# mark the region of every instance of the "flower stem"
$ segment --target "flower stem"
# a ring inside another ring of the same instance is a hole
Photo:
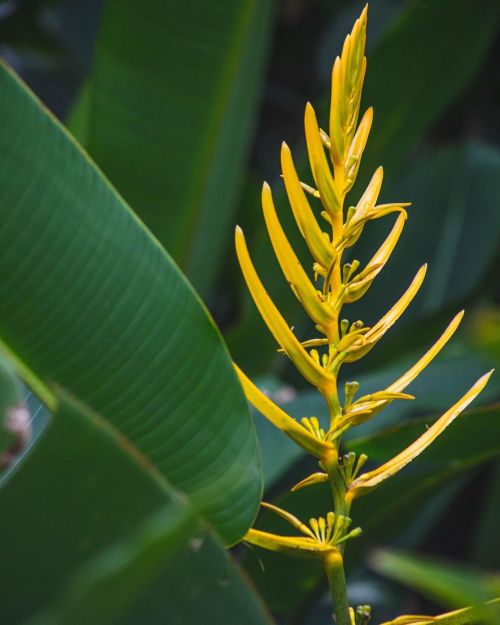
[[[330,591],[334,606],[336,625],[350,625],[349,607],[346,589],[346,582],[342,556],[339,551],[328,553],[324,560],[324,567],[328,579]]]

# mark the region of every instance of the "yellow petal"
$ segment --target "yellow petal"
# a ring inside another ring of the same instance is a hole
[[[364,151],[371,128],[373,119],[373,108],[369,107],[363,116],[347,154],[345,167],[346,185],[343,190],[345,192],[349,191],[352,187],[356,179],[360,164],[362,155]]]
[[[276,514],[280,516],[289,523],[296,529],[300,531],[310,537],[310,538],[315,539],[315,536],[310,527],[305,524],[296,517],[290,513],[285,510],[274,505],[266,502],[261,502],[261,506],[267,509],[272,511]]]
[[[357,360],[369,352],[382,337],[399,318],[409,305],[416,295],[424,279],[427,267],[427,265],[423,265],[417,273],[412,282],[404,294],[393,306],[363,337],[364,344],[359,347],[354,346],[346,357],[344,362],[352,362]]]
[[[358,425],[371,419],[379,410],[379,406],[384,406],[395,400],[412,400],[416,398],[412,395],[403,393],[379,391],[370,395],[363,396],[353,403],[349,409],[340,421],[338,427],[341,428],[348,424],[353,425]]]
[[[475,398],[483,389],[494,371],[490,371],[479,379],[464,396],[445,413],[415,441],[399,454],[375,470],[362,474],[349,486],[349,497],[354,498],[366,493],[399,471],[427,448],[445,429]]]
[[[350,226],[363,218],[366,213],[372,211],[376,204],[382,185],[384,172],[382,166],[379,166],[375,171],[365,191],[356,206],[356,209],[349,223]]]
[[[399,392],[405,389],[419,374],[430,363],[446,344],[452,336],[458,327],[464,315],[464,311],[460,311],[452,320],[438,340],[432,346],[407,372],[388,387],[385,391],[394,392]]]
[[[233,365],[241,383],[246,397],[250,403],[272,423],[308,452],[319,459],[324,458],[326,454],[330,453],[333,448],[332,444],[316,437],[297,422],[278,406],[267,397],[241,370],[237,365]]]
[[[310,164],[312,173],[320,194],[321,201],[324,207],[332,217],[340,209],[340,202],[337,188],[333,179],[321,139],[315,112],[310,103],[307,103],[305,111],[305,132]]]
[[[439,338],[425,354],[406,373],[384,390],[388,393],[397,393],[403,391],[437,355],[450,339],[458,327],[464,315],[464,311],[460,311],[453,319]],[[360,399],[351,406],[350,414],[352,410],[352,421],[355,422],[359,414],[365,415],[368,414],[367,407],[360,404]],[[370,419],[393,400],[385,399],[372,404],[369,410],[369,417]]]
[[[340,58],[336,59],[332,72],[332,86],[330,116],[330,136],[332,147],[332,157],[337,171],[344,163],[345,156],[353,138],[356,127],[363,83],[366,70],[366,59],[364,55],[366,36],[367,6],[355,24],[351,33],[346,38]]]
[[[287,145],[283,142],[281,152],[281,164],[283,177],[287,193],[293,213],[299,229],[313,257],[320,265],[326,269],[330,267],[334,256],[333,249],[318,224],[303,190],[296,172],[291,153]]]
[[[310,281],[293,250],[284,232],[277,216],[273,201],[270,187],[265,183],[262,190],[262,203],[264,216],[269,235],[278,261],[285,276],[309,316],[324,329],[324,333],[330,337],[336,320],[331,307],[325,300],[323,296]]]
[[[259,547],[274,551],[285,553],[298,557],[312,559],[323,559],[326,554],[337,550],[331,545],[318,542],[309,538],[277,535],[255,529],[250,529],[242,540]]]
[[[260,313],[269,329],[277,341],[305,379],[318,388],[322,389],[333,384],[334,378],[324,369],[312,359],[290,329],[263,286],[257,274],[250,258],[242,230],[237,226],[235,233],[235,242],[238,259],[246,282],[253,299]]]
[[[351,287],[349,285],[348,293],[345,300],[346,304],[356,301],[366,293],[375,278],[387,262],[399,239],[403,229],[407,216],[406,211],[402,211],[399,215],[389,235],[379,249],[368,263],[365,268],[359,275]],[[366,276],[370,276],[368,281],[362,280]],[[358,282],[363,284],[357,284]]]
[[[331,155],[335,170],[335,174],[338,178],[340,171],[343,175],[345,147],[345,139],[343,129],[344,107],[342,77],[342,66],[340,57],[337,57],[334,62],[332,70],[332,86],[329,129],[331,145]]]
[[[421,615],[403,615],[392,620],[384,622],[384,623],[380,625],[429,625],[436,622],[436,617],[427,616]]]
[[[387,621],[380,625],[428,625],[432,624],[443,625],[478,625],[483,621],[483,617],[487,608],[491,606],[500,606],[500,597],[487,602],[481,606],[463,608],[435,616],[413,615],[404,615],[390,621]]]
[[[299,482],[292,487],[291,490],[293,492],[302,488],[316,484],[321,483],[328,481],[328,477],[327,473],[317,472],[310,475]]]

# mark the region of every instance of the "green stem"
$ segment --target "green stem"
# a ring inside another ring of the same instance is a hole
[[[350,625],[349,606],[346,588],[346,582],[342,556],[339,551],[335,551],[328,554],[324,560],[324,565],[334,606],[336,625]]]

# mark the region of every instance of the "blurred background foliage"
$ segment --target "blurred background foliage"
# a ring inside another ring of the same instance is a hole
[[[295,416],[323,416],[323,406],[276,352],[275,345],[246,294],[233,251],[232,234],[236,222],[244,228],[259,271],[269,291],[297,333],[304,336],[310,331],[277,266],[264,227],[259,202],[261,180],[272,183],[286,230],[299,251],[302,245],[290,216],[279,175],[279,146],[284,139],[305,164],[302,113],[308,99],[326,112],[331,64],[363,3],[344,0],[251,0],[204,2],[109,0],[3,0],[0,4],[0,52],[46,104],[67,125],[192,281],[223,331],[234,359]],[[416,401],[393,406],[378,419],[357,429],[347,446],[366,451],[373,461],[385,460],[456,399],[473,380],[500,361],[500,305],[498,239],[500,220],[500,5],[497,0],[372,0],[369,7],[367,76],[363,106],[375,106],[375,120],[359,180],[351,196],[356,199],[374,168],[382,163],[385,173],[382,201],[412,201],[407,226],[391,262],[352,316],[370,323],[394,302],[422,262],[430,262],[427,280],[415,304],[358,371],[355,364],[349,372],[368,392],[395,378],[440,333],[455,311],[466,307],[465,321],[451,344],[411,387]],[[438,556],[489,571],[498,566],[500,469],[499,459],[500,378],[496,374],[475,404],[429,451],[398,477],[357,504],[352,512],[365,535],[348,546],[352,602],[373,603],[377,620],[394,617],[398,612],[415,613],[457,607],[447,594],[428,596],[420,583],[417,595],[374,573],[363,554],[381,544]],[[280,622],[292,625],[327,622],[329,606],[316,568],[241,546],[234,551]],[[322,512],[324,494],[319,486],[289,496],[288,486],[304,474],[308,461],[272,427],[256,416],[268,499],[286,502],[291,511]],[[361,262],[377,247],[388,227],[386,222],[374,225],[364,237]],[[264,513],[258,521],[262,527],[280,526]],[[427,575],[440,577],[435,564]],[[388,575],[390,566],[374,566]]]

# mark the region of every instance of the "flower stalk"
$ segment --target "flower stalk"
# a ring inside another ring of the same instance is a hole
[[[332,597],[337,625],[366,625],[370,617],[370,606],[359,606],[355,611],[349,604],[343,563],[346,542],[362,533],[360,528],[351,529],[350,506],[357,497],[365,495],[402,469],[429,446],[484,388],[492,372],[485,374],[417,440],[383,465],[366,472],[362,471],[367,455],[341,454],[342,438],[347,430],[372,418],[394,401],[410,401],[414,398],[405,389],[438,354],[455,332],[464,314],[459,312],[437,340],[410,369],[385,389],[358,397],[359,385],[356,381],[347,381],[342,398],[337,385],[341,367],[360,359],[372,350],[402,315],[416,296],[425,278],[426,264],[419,269],[405,291],[380,319],[370,325],[344,316],[344,309],[365,295],[392,255],[407,220],[408,202],[377,204],[383,181],[383,168],[378,167],[357,203],[346,206],[346,197],[354,185],[373,121],[373,108],[365,110],[358,124],[363,83],[367,66],[365,54],[367,11],[366,6],[333,65],[329,133],[320,127],[313,105],[306,103],[304,119],[305,136],[312,180],[304,182],[299,179],[289,147],[283,143],[281,150],[282,178],[296,224],[312,258],[310,267],[303,266],[288,240],[275,207],[270,186],[265,182],[262,189],[263,215],[277,261],[290,288],[317,330],[316,336],[302,340],[294,333],[267,292],[253,265],[242,230],[237,226],[235,234],[236,253],[250,293],[264,321],[278,344],[278,350],[290,360],[302,376],[323,396],[329,415],[329,423],[321,425],[315,416],[305,416],[299,423],[272,401],[235,365],[236,370],[247,398],[272,424],[319,461],[320,471],[306,477],[293,487],[291,491],[325,482],[330,486],[333,509],[323,517],[309,520],[308,524],[274,505],[263,502],[261,506],[281,517],[293,527],[294,535],[279,535],[250,528],[244,540],[259,547],[299,557],[319,560],[325,571]],[[397,217],[384,242],[364,267],[354,258],[344,263],[344,255],[354,248],[368,222],[389,216]]]

